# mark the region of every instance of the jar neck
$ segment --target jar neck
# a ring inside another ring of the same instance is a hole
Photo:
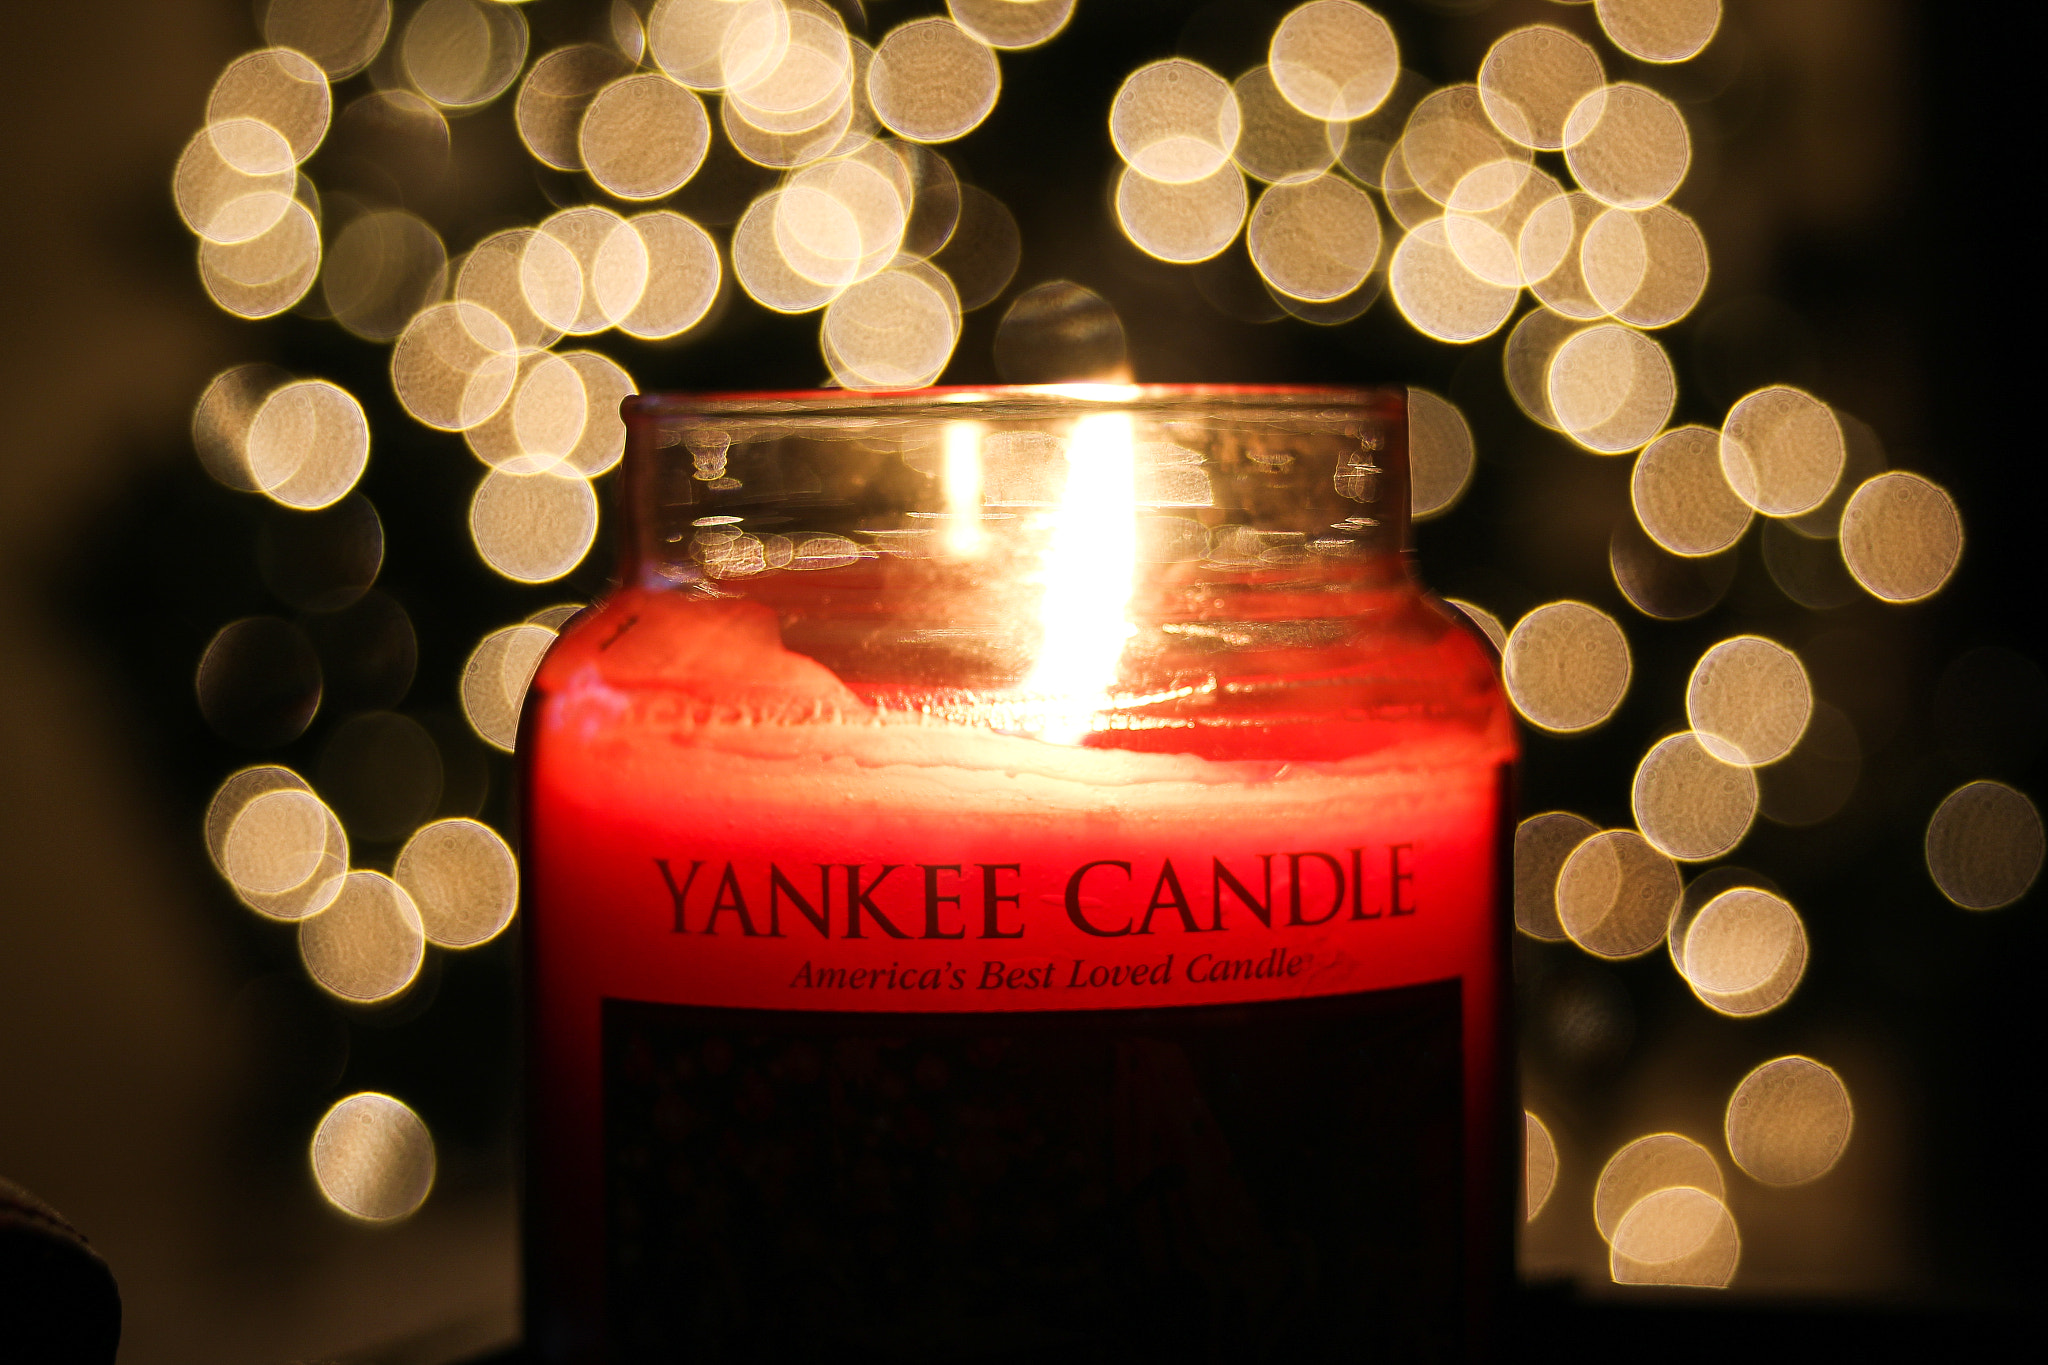
[[[996,593],[1023,585],[1072,597],[1076,610],[1129,584],[1128,602],[1214,577],[1236,582],[1266,576],[1352,579],[1402,572],[1408,517],[1406,402],[1401,390],[1147,388],[1132,386],[1057,386],[889,395],[816,394],[628,400],[629,443],[621,484],[622,580],[628,584],[739,588],[742,580],[867,566],[868,578]]]

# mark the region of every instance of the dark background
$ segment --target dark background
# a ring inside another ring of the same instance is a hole
[[[1930,603],[1802,608],[1774,583],[1751,531],[1722,604],[1695,621],[1654,623],[1632,610],[1607,576],[1607,536],[1627,515],[1627,460],[1589,456],[1519,415],[1500,380],[1501,334],[1464,348],[1416,335],[1386,300],[1343,328],[1225,318],[1184,269],[1154,263],[1123,241],[1106,206],[1115,165],[1103,111],[1130,69],[1180,49],[1232,75],[1254,63],[1284,5],[1082,0],[1071,28],[1042,50],[1003,55],[1004,97],[985,126],[941,151],[1018,214],[1026,250],[1011,290],[969,320],[947,382],[991,381],[994,325],[1018,290],[1068,277],[1117,307],[1140,380],[1409,381],[1454,400],[1477,436],[1479,477],[1459,508],[1418,531],[1424,576],[1508,619],[1562,595],[1596,602],[1627,625],[1638,671],[1620,713],[1586,738],[1529,738],[1524,804],[1627,824],[1627,781],[1643,748],[1679,715],[1684,675],[1710,642],[1754,630],[1803,650],[1821,696],[1851,716],[1864,740],[1863,779],[1841,815],[1804,830],[1761,823],[1734,857],[1776,878],[1808,923],[1813,965],[1793,1002],[1764,1020],[1722,1021],[1697,1006],[1662,957],[1602,965],[1570,948],[1522,944],[1527,1084],[1560,1142],[1559,1190],[1525,1243],[1534,1335],[1689,1353],[1806,1339],[1878,1347],[1997,1331],[2041,1282],[2048,1228],[2039,1145],[2041,894],[1981,915],[1948,906],[1927,879],[1919,839],[1935,803],[1964,780],[1998,777],[2039,798],[2046,700],[2032,684],[1971,691],[1951,667],[1969,649],[1999,645],[2038,664],[2040,437],[2029,411],[2038,229],[2027,190],[2040,161],[2015,112],[2029,40],[2005,11],[1889,0],[1741,0],[1694,63],[1651,69],[1601,47],[1612,79],[1640,79],[1681,101],[1694,134],[1695,168],[1674,199],[1706,232],[1715,274],[1696,314],[1660,335],[1680,369],[1679,420],[1714,424],[1741,393],[1770,382],[1798,383],[1873,426],[1892,461],[1952,490],[1968,536],[1957,577]],[[105,1253],[123,1284],[129,1361],[452,1360],[503,1341],[513,1322],[513,934],[471,954],[440,954],[398,1005],[343,1012],[304,983],[288,928],[257,922],[212,874],[198,832],[207,797],[230,770],[276,760],[313,777],[352,706],[392,706],[428,725],[445,769],[441,810],[507,824],[509,761],[466,734],[454,682],[476,639],[539,608],[602,590],[603,546],[567,581],[528,590],[494,577],[470,548],[462,516],[479,469],[458,440],[411,424],[390,394],[386,351],[304,315],[244,324],[209,305],[169,196],[170,170],[222,65],[263,41],[246,4],[110,2],[12,8],[5,61],[5,439],[0,466],[0,1170],[62,1208]],[[276,749],[239,749],[208,729],[194,701],[193,668],[217,628],[250,613],[293,614],[264,586],[262,557],[303,523],[207,480],[188,442],[190,408],[214,372],[253,359],[343,384],[365,404],[374,438],[362,490],[382,515],[387,551],[378,586],[411,619],[418,665],[398,697],[373,676],[349,699],[346,630],[307,620],[329,651],[329,702],[303,737]],[[1729,1174],[1745,1262],[1727,1293],[1619,1294],[1583,1208],[1602,1160],[1633,1135],[1673,1127],[1714,1145],[1728,1087],[1758,1061],[1799,1050],[1839,1068],[1858,1107],[1843,1166],[1808,1189],[1772,1194]],[[367,1088],[405,1097],[436,1134],[441,1178],[423,1211],[392,1229],[352,1225],[324,1207],[305,1167],[311,1125],[335,1098]],[[596,338],[645,387],[808,387],[824,377],[812,318],[776,318],[734,295],[702,333],[665,345]],[[510,130],[509,95],[455,124],[454,171],[418,205],[456,253],[486,233],[598,195],[578,178],[535,170]],[[1591,7],[1532,0],[1387,0],[1406,64],[1439,83],[1470,79],[1491,40],[1530,21],[1593,32]],[[546,0],[527,6],[534,53],[602,33],[604,6]],[[871,6],[870,37],[935,5],[889,0]]]

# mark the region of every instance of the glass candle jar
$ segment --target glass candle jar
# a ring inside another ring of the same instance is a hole
[[[522,730],[528,969],[527,1299],[531,1348],[547,1361],[846,1359],[1277,1359],[1456,1358],[1476,1350],[1509,1272],[1518,1138],[1503,1042],[1513,728],[1487,644],[1416,581],[1407,549],[1406,403],[1399,389],[1071,387],[632,398],[620,503],[621,584],[563,634],[534,677]]]

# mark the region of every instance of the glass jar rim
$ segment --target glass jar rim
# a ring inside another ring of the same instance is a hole
[[[1381,409],[1390,404],[1405,405],[1406,389],[1399,386],[1066,383],[1045,385],[948,386],[909,390],[865,391],[839,389],[687,393],[663,392],[636,394],[621,404],[626,420],[647,420],[800,417],[816,419],[889,417],[938,419],[1063,417],[1090,410],[1127,412],[1160,416],[1261,412],[1337,416],[1330,409]]]

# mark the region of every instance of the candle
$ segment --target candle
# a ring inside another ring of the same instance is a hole
[[[1026,1351],[1076,1344],[1320,1353],[1380,1322],[1446,1354],[1465,1347],[1506,1257],[1501,865],[1512,733],[1484,644],[1419,592],[1399,559],[1399,408],[1374,395],[1260,395],[1255,417],[1217,398],[1125,391],[955,402],[972,416],[847,401],[812,424],[860,433],[821,453],[798,413],[646,404],[634,420],[626,584],[564,636],[535,677],[524,728],[530,1003],[529,1312],[544,1359],[915,1347],[951,1359],[1002,1335]],[[859,506],[864,537],[831,501],[889,480],[899,506]],[[1202,553],[1159,562],[1166,518],[1200,531]],[[1293,523],[1330,527],[1329,502],[1361,523],[1313,553]],[[1241,515],[1263,487],[1297,494],[1284,512]]]

